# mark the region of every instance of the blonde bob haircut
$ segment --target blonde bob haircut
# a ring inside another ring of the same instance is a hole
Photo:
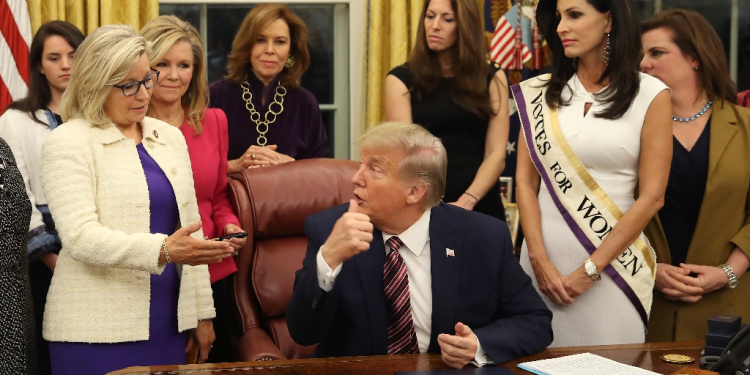
[[[190,45],[193,56],[193,74],[188,89],[181,99],[182,106],[187,108],[186,115],[189,124],[195,131],[196,135],[202,132],[201,122],[204,116],[204,110],[208,105],[209,97],[207,87],[205,60],[203,49],[199,33],[191,24],[172,15],[164,15],[153,19],[145,24],[139,34],[147,40],[147,54],[149,58],[149,65],[153,68],[160,62],[171,47],[179,42],[185,42]]]
[[[447,154],[441,141],[420,125],[396,122],[386,122],[372,129],[360,137],[357,143],[363,149],[391,154],[403,152],[405,156],[399,163],[399,171],[401,182],[407,184],[416,180],[421,182],[427,186],[425,197],[425,209],[438,205],[445,192],[447,167]]]
[[[307,46],[308,29],[305,23],[285,4],[263,4],[255,5],[245,18],[236,35],[232,45],[232,51],[228,57],[229,61],[227,65],[228,71],[226,78],[237,84],[244,82],[252,67],[251,62],[251,56],[254,45],[262,31],[275,21],[281,19],[288,25],[290,33],[290,56],[294,57],[295,63],[292,67],[284,67],[281,72],[281,83],[288,89],[296,88],[300,86],[302,74],[309,68],[310,58]]]
[[[60,105],[61,115],[65,122],[78,118],[83,118],[95,126],[104,127],[112,122],[104,110],[104,102],[113,88],[112,85],[117,84],[128,75],[146,49],[146,40],[135,33],[134,29],[128,25],[106,25],[98,28],[92,32],[76,50],[76,62],[74,66],[69,84],[64,94]]]

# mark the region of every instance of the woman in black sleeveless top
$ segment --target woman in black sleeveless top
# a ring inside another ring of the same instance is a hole
[[[503,71],[497,65],[486,62],[486,46],[481,25],[479,11],[474,0],[456,0],[454,9],[450,0],[426,0],[422,13],[423,22],[419,26],[415,46],[407,63],[392,70],[386,80],[386,120],[420,124],[441,139],[448,153],[447,186],[443,200],[469,210],[475,210],[504,220],[504,212],[499,193],[498,178],[504,168],[509,123],[507,80]],[[459,20],[458,14],[465,16]]]

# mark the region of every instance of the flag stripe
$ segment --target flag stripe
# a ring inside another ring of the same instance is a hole
[[[8,47],[11,54],[17,69],[26,84],[29,84],[28,60],[29,56],[29,45],[23,37],[15,20],[15,15],[12,11],[8,2],[4,0],[0,0],[0,26],[0,33],[5,42]],[[3,65],[7,60],[3,59]],[[13,17],[9,17],[6,15],[13,15]],[[17,4],[17,0],[13,2]]]
[[[491,60],[499,64],[501,69],[509,69],[514,65],[515,59],[515,30],[505,16],[501,16],[498,22],[491,41],[490,56]],[[526,45],[522,43],[521,48],[521,61],[526,62],[530,60],[532,56],[531,52]]]
[[[26,45],[31,46],[33,36],[32,36],[30,19],[28,11],[27,0],[0,0],[2,2],[7,3],[20,33]]]
[[[11,101],[22,99],[27,95],[29,82],[29,48],[32,38],[31,28],[27,4],[26,0],[0,0],[0,114]]]
[[[12,96],[11,95],[2,79],[2,77],[0,77],[0,113],[4,112],[4,108],[8,105],[13,102]]]
[[[4,81],[5,85],[13,100],[18,100],[26,96],[28,88],[26,81],[23,78],[16,65],[14,57],[9,46],[4,38],[0,37],[0,78]]]

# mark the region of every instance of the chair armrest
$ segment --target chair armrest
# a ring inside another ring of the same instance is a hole
[[[258,327],[251,327],[244,332],[237,344],[237,351],[241,362],[265,360],[286,360],[287,358],[273,342],[266,332]]]

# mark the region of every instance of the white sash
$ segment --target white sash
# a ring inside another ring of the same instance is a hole
[[[512,86],[512,91],[518,108],[523,134],[532,160],[559,211],[574,234],[589,254],[593,253],[622,216],[620,210],[591,176],[567,143],[560,129],[557,109],[550,109],[545,100],[546,87],[542,86],[550,79],[550,75],[546,74]],[[651,306],[656,269],[654,249],[639,238],[603,270],[626,295],[639,313],[645,326],[647,324]]]

